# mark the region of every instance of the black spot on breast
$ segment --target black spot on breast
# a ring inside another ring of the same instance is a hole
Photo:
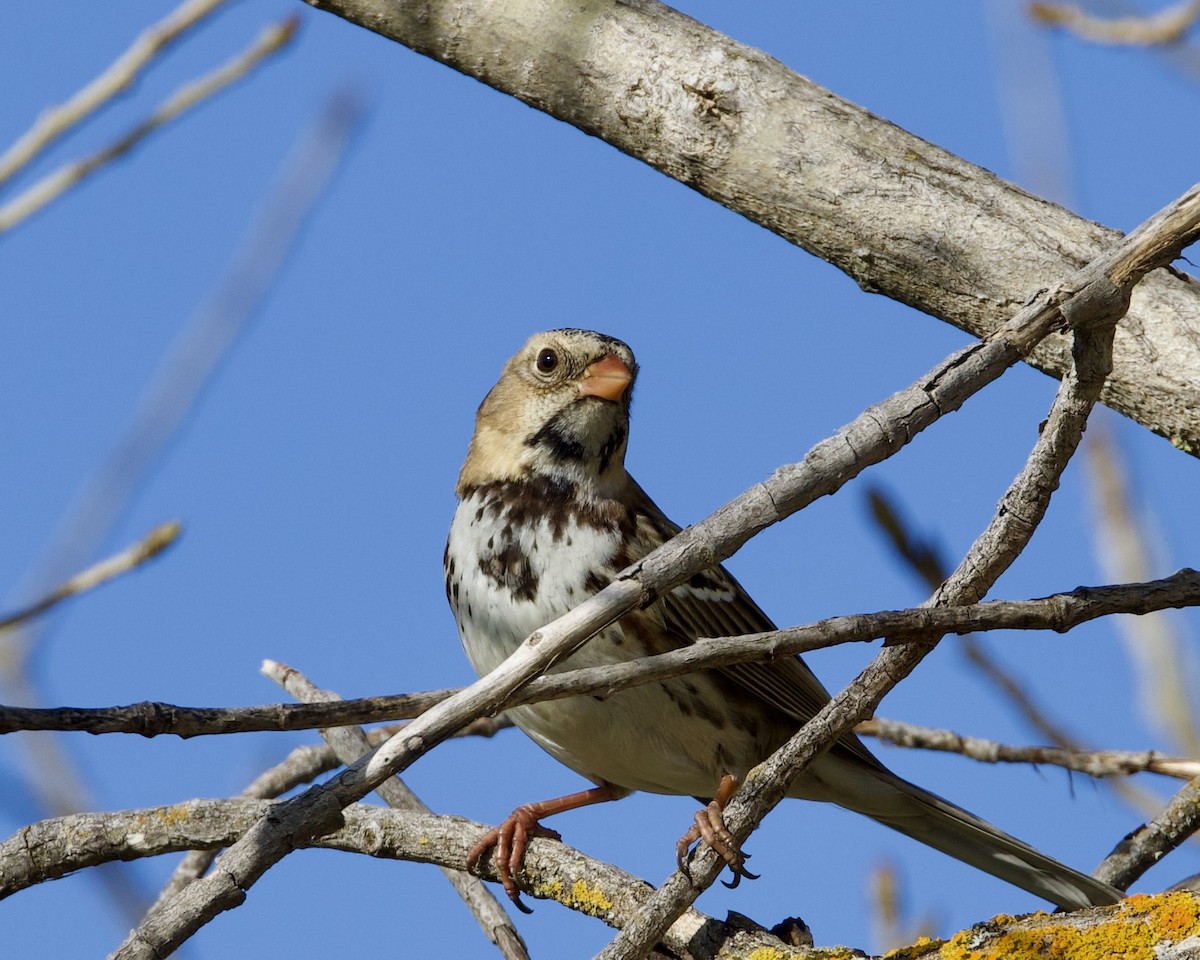
[[[590,593],[594,594],[605,588],[609,583],[594,571],[589,571],[584,580],[584,588]]]
[[[511,538],[513,531],[546,525],[555,544],[567,539],[572,524],[579,527],[621,533],[623,538],[629,538],[636,531],[638,519],[634,510],[617,500],[597,500],[577,497],[575,485],[558,477],[532,476],[521,480],[490,483],[471,488],[463,495],[482,503],[475,514],[477,523],[486,515],[504,522],[500,538]]]
[[[500,587],[507,588],[515,599],[530,601],[536,600],[539,582],[537,575],[533,571],[528,557],[520,546],[514,543],[510,543],[501,550],[482,556],[479,561],[479,567],[482,573]]]

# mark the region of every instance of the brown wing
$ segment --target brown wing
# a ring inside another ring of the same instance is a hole
[[[701,637],[723,637],[772,631],[778,629],[734,577],[721,565],[695,575],[674,589],[660,601],[667,629],[688,645]],[[762,663],[743,663],[718,669],[749,692],[785,713],[800,725],[812,718],[831,699],[828,691],[804,662],[795,656]],[[639,537],[652,548],[681,531],[631,478]],[[859,759],[876,766],[883,766],[856,737],[847,734],[838,744]]]

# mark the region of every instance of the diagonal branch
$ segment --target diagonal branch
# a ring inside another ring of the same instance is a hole
[[[241,53],[215,70],[179,88],[148,117],[108,146],[83,159],[64,165],[35,184],[0,208],[0,235],[10,230],[113,161],[125,155],[149,135],[246,75],[265,60],[282,49],[291,41],[299,24],[298,18],[292,17],[264,29],[254,43]]]
[[[442,867],[442,871],[489,939],[507,960],[530,960],[526,946],[502,906],[478,878],[465,871]],[[306,702],[335,702],[341,699],[336,694],[318,688],[299,672],[281,664],[264,664],[263,672],[295,697]],[[350,764],[373,748],[367,734],[356,725],[321,729],[322,737],[343,763]],[[389,806],[402,811],[430,814],[430,809],[400,778],[394,777],[382,782],[375,791]]]
[[[1093,294],[1069,301],[1062,315],[1074,332],[1074,371],[1063,379],[1045,424],[1027,462],[1001,500],[991,523],[978,537],[957,569],[926,602],[930,606],[960,605],[980,600],[1026,546],[1044,515],[1063,470],[1076,449],[1110,368],[1114,329],[1127,307],[1138,273],[1113,263],[1112,270],[1101,273],[1102,281],[1088,283]],[[726,826],[740,844],[784,797],[789,785],[808,765],[858,722],[873,713],[885,695],[914,670],[941,638],[934,632],[922,642],[886,647],[847,687],[835,696],[779,750],[752,772],[725,811]],[[672,923],[724,870],[724,858],[706,845],[686,870],[680,869],[664,883],[641,912],[598,956],[598,960],[630,960],[644,957]],[[1154,228],[1139,228],[1142,253],[1158,246]],[[1166,211],[1149,221],[1161,225],[1174,219]],[[1130,249],[1123,263],[1139,262],[1142,254]]]
[[[1182,787],[1156,817],[1124,838],[1095,871],[1095,876],[1122,889],[1133,883],[1167,854],[1200,829],[1200,778],[1195,778]]]
[[[174,544],[182,529],[180,522],[172,521],[158,526],[140,540],[114,555],[74,575],[39,600],[10,614],[0,616],[0,633],[42,615],[64,601],[94,588],[141,566]]]
[[[543,3],[497,4],[482,0],[438,0],[418,5],[379,0],[306,0],[310,5],[349,20],[494,87],[625,152],[845,271],[864,288],[917,308],[982,338],[994,334],[1031,292],[1071,272],[1118,241],[1121,235],[1028,193],[838,97],[761,52],[731,39],[655,0],[593,0],[579,7],[552,13]],[[1128,322],[1117,334],[1115,370],[1103,394],[1104,402],[1195,455],[1200,449],[1200,284],[1164,273],[1150,279],[1134,299]],[[1070,367],[1069,342],[1055,336],[1042,345],[1028,362],[1061,379]]]

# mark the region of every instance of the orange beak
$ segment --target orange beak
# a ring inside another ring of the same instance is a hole
[[[615,353],[610,354],[586,368],[584,378],[579,381],[579,392],[581,397],[595,396],[613,402],[619,401],[633,378],[632,373]]]

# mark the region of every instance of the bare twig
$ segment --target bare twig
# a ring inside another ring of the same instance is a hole
[[[0,632],[32,619],[48,611],[65,600],[90,590],[116,577],[135,569],[161,553],[176,541],[182,529],[180,522],[172,521],[157,527],[139,541],[110,557],[77,574],[34,603],[11,614],[0,616]]]
[[[936,590],[949,575],[949,566],[932,540],[917,536],[901,515],[896,505],[883,489],[876,487],[868,490],[868,501],[872,516],[900,557],[931,591]],[[974,635],[966,634],[959,647],[970,664],[1003,695],[1033,729],[1048,739],[1050,743],[1067,750],[1083,750],[1082,746],[1053,720],[1029,695],[1023,683],[1000,663]]]
[[[1115,777],[1147,772],[1189,780],[1200,775],[1200,760],[1165,756],[1155,751],[1085,751],[1043,746],[1015,746],[975,737],[966,737],[949,730],[937,729],[875,717],[858,723],[854,731],[860,735],[876,737],[893,745],[960,754],[971,759],[987,763],[1015,763],[1058,766],[1096,778]]]
[[[1093,873],[1096,877],[1124,889],[1134,882],[1167,854],[1200,829],[1200,779],[1194,779],[1182,788],[1153,820],[1126,836]]]
[[[688,647],[626,663],[573,670],[535,679],[507,701],[507,706],[590,693],[610,694],[620,689],[714,667],[780,658],[849,642],[866,642],[885,637],[897,643],[913,637],[990,630],[1048,629],[1063,633],[1086,621],[1113,614],[1139,614],[1164,608],[1200,605],[1200,573],[1185,569],[1166,579],[1146,583],[1084,588],[1035,600],[990,602],[959,607],[923,608],[833,617],[804,626],[739,637],[702,639]],[[460,691],[456,689],[313,704],[282,704],[237,708],[194,708],[149,702],[124,707],[40,709],[0,706],[0,733],[41,730],[188,736],[305,729],[415,717]],[[489,735],[506,720],[486,718],[471,725],[477,735]]]
[[[176,91],[148,117],[108,146],[84,159],[67,164],[44,178],[0,208],[0,235],[11,229],[107,164],[129,152],[147,136],[247,74],[267,58],[280,50],[292,39],[300,21],[294,16],[266,28],[255,42],[241,54],[209,74],[187,84]]]
[[[1054,719],[1031,695],[1026,685],[994,656],[982,640],[973,634],[966,634],[958,646],[970,665],[998,690],[1031,728],[1047,739],[1053,748],[1032,748],[1038,751],[1052,749],[1067,758],[1111,757],[1113,753],[1092,751]],[[873,515],[899,554],[931,589],[936,589],[947,575],[946,565],[932,543],[915,536],[882,490],[874,489],[869,495]],[[1158,803],[1155,798],[1124,780],[1111,782],[1113,789],[1136,808],[1144,810],[1158,810]],[[1190,769],[1189,761],[1182,761],[1182,771]],[[1083,763],[1090,768],[1094,761],[1082,758]],[[990,748],[981,741],[980,749],[986,753]],[[1088,453],[1092,446],[1085,442],[1084,451]],[[939,745],[929,744],[930,749],[943,749]],[[1191,777],[1195,774],[1185,772],[1178,775]],[[1019,751],[1012,758],[1019,759]],[[941,744],[949,742],[942,737]]]
[[[900,557],[930,590],[936,590],[949,574],[948,564],[932,541],[916,535],[901,515],[896,505],[883,489],[876,487],[868,490],[868,500],[872,517]],[[1032,700],[1021,681],[1009,671],[974,636],[967,634],[959,646],[968,662],[1003,695],[1033,729],[1045,736],[1052,744],[1065,749],[1078,750],[1082,748]]]
[[[0,187],[26,166],[54,141],[134,84],[143,70],[186,32],[225,4],[228,0],[187,0],[164,19],[144,30],[132,45],[99,76],[61,105],[45,110],[32,127],[0,157]]]
[[[260,774],[238,797],[244,799],[267,799],[274,798],[337,768],[343,764],[326,744],[311,744],[294,748],[283,761]],[[218,848],[190,851],[179,864],[151,908],[155,909],[190,883],[204,875],[218,852]],[[498,718],[483,718],[459,730],[458,736],[492,736],[497,730],[512,725],[504,717]],[[371,729],[367,734],[369,745],[375,747],[397,732],[399,727],[393,725]]]
[[[507,960],[528,960],[528,953],[524,943],[504,909],[480,879],[464,871],[441,867],[443,872],[487,937]],[[261,671],[296,698],[305,702],[335,702],[341,699],[338,695],[318,688],[295,669],[267,660]],[[321,729],[321,735],[342,763],[350,764],[373,748],[362,728],[353,725]],[[375,791],[391,808],[427,814],[431,812],[421,799],[398,777],[393,777],[379,784]]]
[[[1155,13],[1138,16],[1108,18],[1095,15],[1074,4],[1062,3],[1031,3],[1029,9],[1031,16],[1042,23],[1063,28],[1083,39],[1098,43],[1129,46],[1148,46],[1179,43],[1200,16],[1200,0],[1184,0]]]

